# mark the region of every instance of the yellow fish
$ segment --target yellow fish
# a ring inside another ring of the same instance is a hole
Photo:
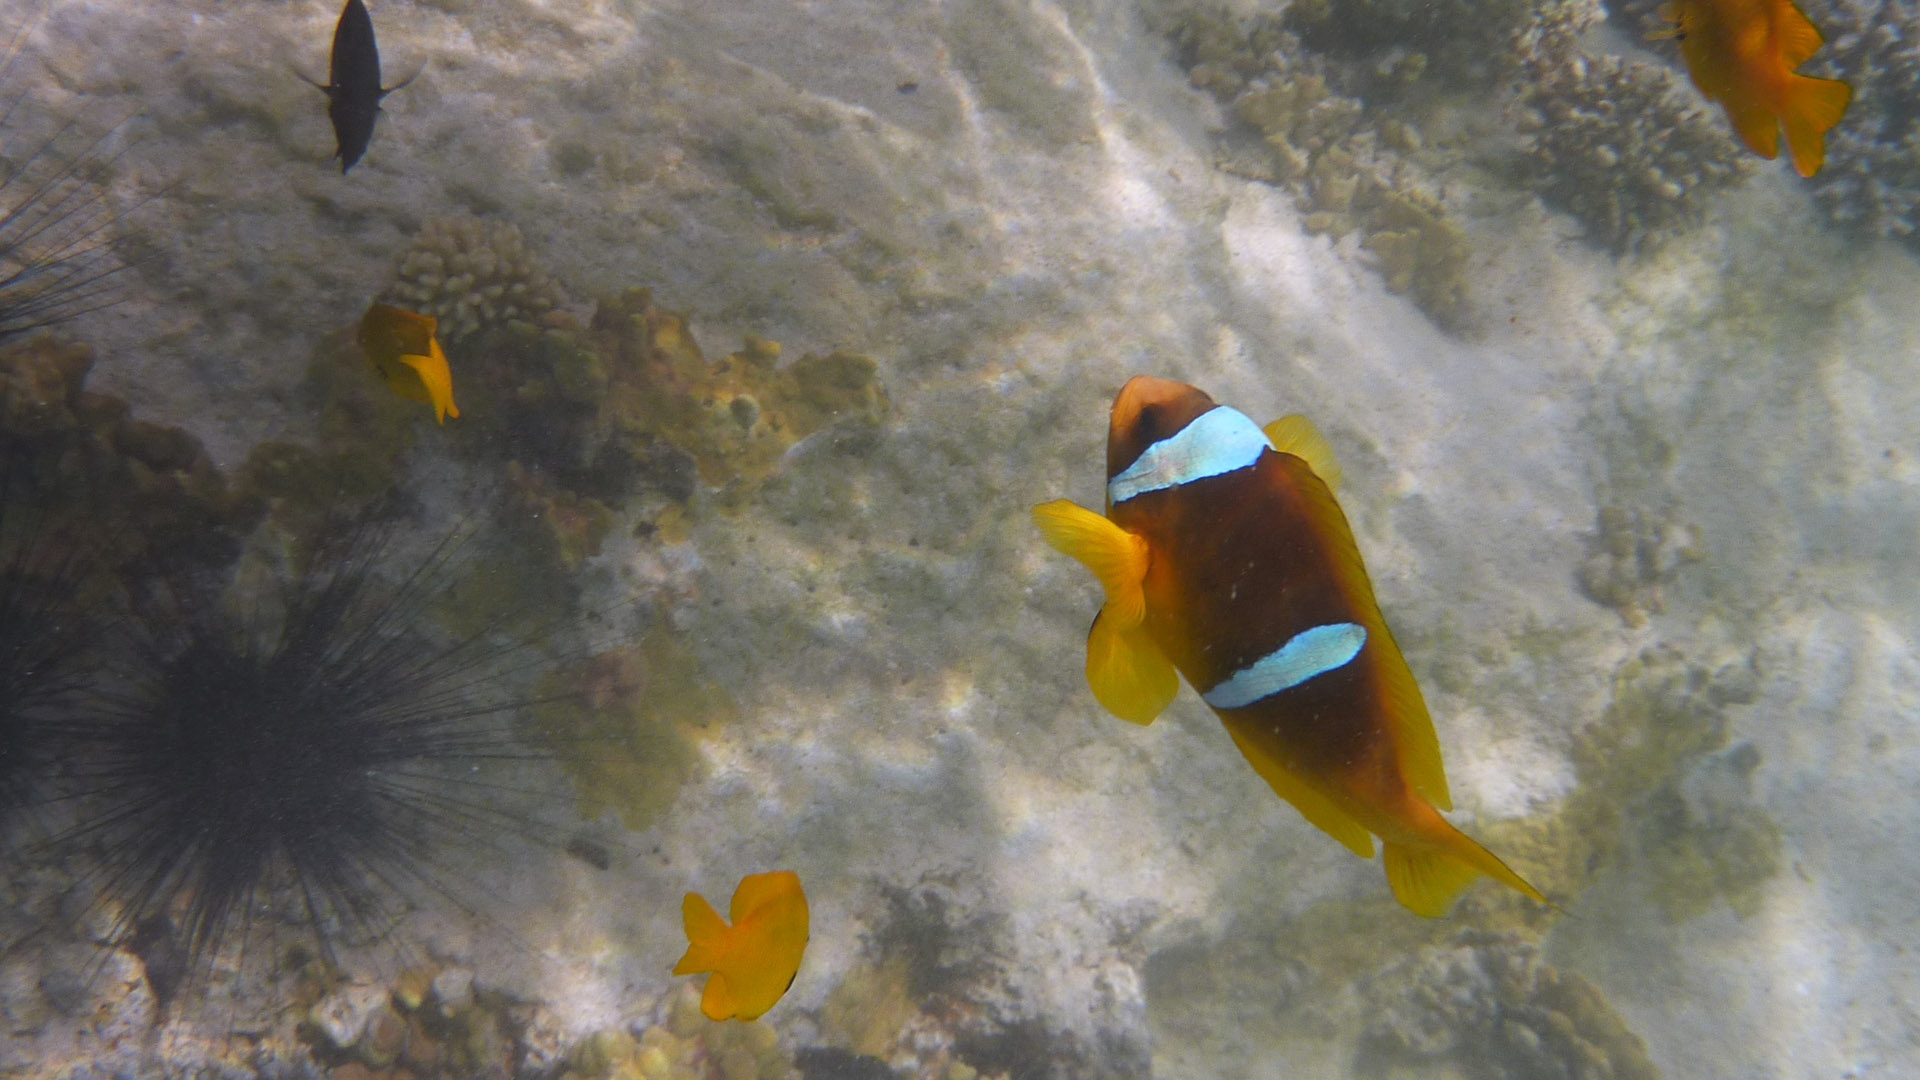
[[[450,368],[436,336],[437,319],[387,304],[374,303],[362,317],[357,339],[367,360],[387,386],[401,397],[431,404],[440,423],[449,415],[457,418],[460,414],[453,400]]]
[[[1659,15],[1676,26],[1661,36],[1677,37],[1691,80],[1705,97],[1721,104],[1742,141],[1754,152],[1769,160],[1777,156],[1780,130],[1784,127],[1794,168],[1803,177],[1812,177],[1823,164],[1825,133],[1839,122],[1851,99],[1851,88],[1844,82],[1794,73],[1824,43],[1818,28],[1789,0],[1668,0]]]
[[[1420,916],[1438,916],[1467,884],[1484,874],[1537,901],[1543,895],[1439,814],[1451,805],[1435,730],[1414,679],[1380,613],[1350,528],[1332,493],[1340,474],[1325,440],[1303,416],[1289,416],[1263,428],[1190,385],[1142,375],[1129,380],[1113,402],[1107,445],[1107,496],[1104,516],[1061,499],[1034,507],[1033,518],[1049,544],[1085,564],[1102,581],[1107,599],[1088,635],[1087,677],[1097,701],[1122,719],[1147,725],[1174,699],[1182,674],[1218,716],[1255,771],[1310,822],[1364,858],[1372,858],[1375,835],[1384,841],[1386,873],[1397,900]]]
[[[688,892],[683,899],[683,922],[690,946],[672,970],[675,975],[711,972],[701,999],[702,1012],[710,1019],[754,1020],[770,1009],[786,992],[796,975],[809,934],[809,912],[798,875],[790,870],[748,875],[738,885],[730,903],[731,927],[700,894]]]

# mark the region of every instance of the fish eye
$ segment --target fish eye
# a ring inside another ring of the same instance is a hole
[[[1143,435],[1152,440],[1157,436],[1162,422],[1161,418],[1162,408],[1159,404],[1150,404],[1141,407],[1136,418],[1136,429]]]

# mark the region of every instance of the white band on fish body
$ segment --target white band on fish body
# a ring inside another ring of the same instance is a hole
[[[1109,481],[1109,502],[1116,505],[1143,494],[1250,467],[1270,445],[1262,430],[1242,413],[1226,406],[1217,406],[1188,423],[1182,430],[1147,447],[1132,464]]]
[[[1203,700],[1217,709],[1241,708],[1350,663],[1364,646],[1367,635],[1365,628],[1353,623],[1333,623],[1304,630],[1273,652],[1236,672],[1203,694]]]

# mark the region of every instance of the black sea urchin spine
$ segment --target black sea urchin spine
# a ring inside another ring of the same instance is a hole
[[[16,29],[0,54],[0,343],[48,327],[111,304],[117,298],[116,277],[126,267],[113,246],[112,229],[122,218],[98,179],[119,154],[112,148],[123,128],[117,123],[99,135],[88,135],[76,121],[50,116],[36,106],[29,90],[11,86],[31,25]]]
[[[329,962],[341,940],[379,936],[409,904],[436,899],[465,905],[475,892],[457,867],[533,826],[529,810],[501,771],[516,772],[531,755],[508,735],[508,717],[527,702],[505,685],[530,649],[484,633],[448,641],[434,628],[428,609],[449,582],[450,540],[395,586],[382,587],[373,570],[386,542],[380,527],[363,526],[315,553],[276,617],[223,615],[216,601],[172,601],[179,614],[144,635],[100,709],[84,722],[86,751],[76,769],[83,791],[81,824],[70,839],[89,842],[101,854],[100,892],[117,905],[121,932],[164,933],[192,977],[230,946],[244,948],[261,908],[295,912]]]
[[[85,563],[80,545],[56,543],[42,516],[10,507],[11,489],[0,463],[0,829],[14,814],[42,798],[41,785],[54,767],[62,712],[80,696],[85,684],[81,661],[89,639],[88,620],[76,600]]]

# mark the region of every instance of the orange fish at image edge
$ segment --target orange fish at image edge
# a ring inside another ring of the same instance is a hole
[[[731,927],[700,894],[688,892],[683,899],[683,923],[690,945],[673,969],[675,975],[711,972],[701,998],[701,1009],[709,1019],[755,1020],[779,1001],[794,980],[809,936],[809,911],[799,878],[793,871],[778,871],[744,876],[732,897],[729,912]]]
[[[1777,157],[1780,128],[1784,127],[1794,167],[1802,177],[1812,177],[1823,164],[1825,133],[1839,122],[1851,99],[1851,88],[1844,82],[1793,73],[1823,44],[1822,34],[1790,0],[1672,0],[1661,7],[1659,15],[1676,26],[1660,36],[1677,37],[1692,82],[1705,97],[1722,105],[1735,131],[1748,148],[1769,160]]]
[[[431,404],[440,423],[448,416],[459,417],[459,411],[453,400],[451,371],[436,336],[437,319],[387,304],[372,304],[361,320],[357,340],[366,358],[388,388],[401,397]]]
[[[1435,731],[1419,689],[1379,611],[1350,528],[1332,493],[1340,475],[1326,442],[1304,416],[1288,416],[1263,428],[1190,385],[1143,375],[1129,380],[1113,402],[1107,445],[1107,511],[1104,516],[1063,499],[1035,506],[1032,516],[1049,544],[1085,564],[1100,580],[1107,596],[1087,638],[1086,676],[1098,702],[1120,718],[1147,725],[1174,699],[1181,674],[1219,718],[1256,772],[1306,819],[1364,858],[1372,858],[1375,834],[1384,841],[1386,874],[1398,901],[1421,916],[1440,916],[1464,887],[1483,874],[1543,903],[1540,892],[1440,815],[1452,806]]]

